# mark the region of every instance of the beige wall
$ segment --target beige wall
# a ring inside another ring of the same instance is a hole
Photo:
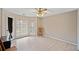
[[[76,43],[76,32],[77,28],[76,30],[77,18],[77,11],[73,11],[69,12],[61,14],[51,16],[47,17],[44,18],[43,23],[44,21],[45,33],[48,34],[50,36],[51,35],[53,37],[60,39],[66,40],[71,42]]]

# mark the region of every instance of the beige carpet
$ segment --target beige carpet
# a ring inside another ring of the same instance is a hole
[[[18,39],[15,41],[16,43],[15,42],[16,46],[16,50],[19,51],[76,51],[77,50],[77,46],[75,45],[64,42],[54,39],[52,39],[41,37],[23,37],[25,38]]]

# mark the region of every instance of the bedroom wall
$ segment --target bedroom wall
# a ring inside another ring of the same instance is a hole
[[[73,43],[77,43],[77,37],[76,39],[77,35],[77,11],[70,11],[72,12],[61,13],[63,14],[53,15],[48,17],[44,17],[43,23],[44,23],[45,30],[45,34],[49,36],[63,40],[65,40]]]

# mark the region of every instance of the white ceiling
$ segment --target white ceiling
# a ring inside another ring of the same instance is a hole
[[[13,13],[20,15],[22,15],[30,17],[36,17],[36,15],[35,10],[36,12],[35,8],[5,8],[3,9]],[[72,11],[77,9],[75,8],[47,8],[47,14],[44,16],[49,16],[61,13],[66,12]]]

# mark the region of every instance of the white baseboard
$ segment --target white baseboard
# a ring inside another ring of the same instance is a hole
[[[57,38],[56,37],[52,37],[54,36],[50,34],[47,34],[43,36],[54,39],[65,42],[70,44],[77,45],[77,44],[66,40]]]

